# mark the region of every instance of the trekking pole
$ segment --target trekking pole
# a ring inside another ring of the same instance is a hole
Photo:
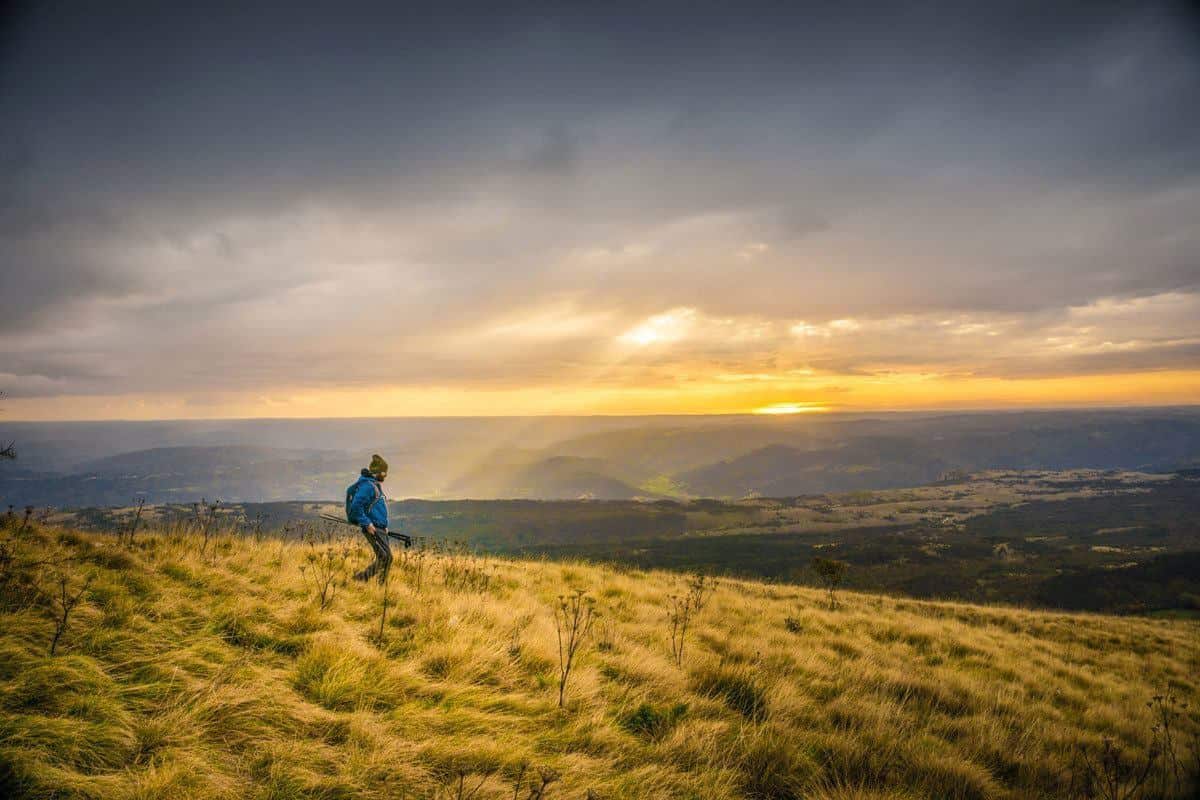
[[[388,537],[401,541],[406,549],[411,547],[412,543],[412,537],[406,534],[393,531],[389,529],[387,532]],[[319,514],[319,517],[325,520],[355,527],[359,527],[357,524],[336,516],[327,514]]]

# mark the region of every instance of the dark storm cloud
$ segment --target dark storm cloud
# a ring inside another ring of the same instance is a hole
[[[278,4],[38,3],[4,20],[0,72],[0,290],[11,308],[0,324],[1,373],[51,392],[182,387],[491,380],[500,362],[514,381],[585,363],[630,325],[674,308],[692,308],[707,319],[754,317],[786,329],[793,321],[964,313],[1016,315],[1028,335],[1098,299],[1200,292],[1200,43],[1195,17],[1183,4],[1097,2],[634,4]],[[445,346],[524,309],[538,319],[549,308],[608,314],[582,334],[583,323],[545,322],[547,343]],[[371,317],[387,318],[391,360],[345,372]],[[873,357],[914,363],[934,357],[917,336],[906,351],[869,345],[838,357],[841,370]],[[1140,345],[1053,360],[1052,369],[1125,368]],[[1173,365],[1193,363],[1194,350],[1180,345],[1155,358]],[[1161,340],[1200,332],[1158,331]]]

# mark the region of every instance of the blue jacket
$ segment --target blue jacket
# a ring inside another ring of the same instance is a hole
[[[389,528],[389,521],[386,498],[378,481],[369,475],[363,474],[358,480],[350,506],[349,516],[351,521],[365,528],[369,522],[380,528]]]

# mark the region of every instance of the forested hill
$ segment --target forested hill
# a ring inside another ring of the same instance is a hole
[[[605,499],[782,496],[892,488],[930,483],[950,474],[996,469],[1044,470],[1111,469],[1162,472],[1200,465],[1200,410],[1183,408],[966,414],[809,415],[805,418],[772,419],[759,416],[394,420],[252,420],[223,422],[3,424],[0,438],[17,442],[19,460],[0,463],[0,502],[58,508],[125,505],[140,497],[151,503],[188,502],[204,497],[240,502],[336,499],[374,452],[390,461],[389,492],[395,498],[456,499]]]

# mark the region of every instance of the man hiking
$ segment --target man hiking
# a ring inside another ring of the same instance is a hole
[[[369,566],[354,575],[355,580],[366,581],[378,574],[379,583],[383,582],[393,560],[388,537],[389,520],[386,499],[381,486],[387,475],[388,464],[380,455],[374,454],[368,467],[363,469],[357,482],[347,489],[346,511],[348,520],[359,526],[375,554],[375,559]]]

